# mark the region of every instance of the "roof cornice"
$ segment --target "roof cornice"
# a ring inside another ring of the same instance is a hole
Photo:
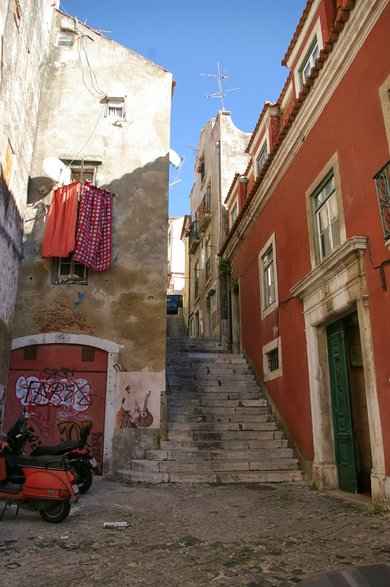
[[[263,172],[255,182],[237,219],[232,230],[228,235],[219,254],[228,259],[233,255],[245,235],[273,193],[300,149],[304,140],[318,120],[334,91],[346,73],[389,0],[366,0],[357,3],[354,9],[348,9],[349,19],[347,28],[340,34],[346,23],[345,12],[343,21],[336,19],[335,26],[331,32],[331,40],[325,43],[322,59],[328,63],[321,70],[316,72],[316,79],[311,81],[309,86],[304,88],[297,99],[296,104],[269,157]],[[351,0],[344,0],[343,4],[347,5]]]

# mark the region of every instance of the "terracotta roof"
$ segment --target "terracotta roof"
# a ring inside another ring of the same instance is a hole
[[[296,29],[286,53],[281,63],[286,66],[289,58],[293,50],[298,38],[305,23],[311,7],[314,0],[308,0],[305,7]]]
[[[273,104],[269,102],[265,102],[265,103],[262,110],[257,122],[250,139],[247,146],[245,150],[246,153],[249,153],[250,148],[253,143],[256,134],[266,113],[269,108],[274,107],[278,105],[278,102],[274,104]]]
[[[355,6],[356,0],[339,0],[340,4],[336,14],[333,26],[330,31],[328,40],[324,43],[324,47],[321,51],[300,93],[296,99],[295,104],[289,116],[280,132],[273,148],[269,154],[267,160],[258,177],[252,186],[248,194],[244,204],[237,217],[223,244],[219,255],[222,256],[236,229],[240,223],[255,195],[272,161],[283,142],[298,113],[311,90],[319,73],[333,48],[350,15],[350,11]],[[304,13],[296,30],[303,26],[302,19],[307,16],[306,9],[311,6],[313,0],[308,0]],[[267,103],[263,109],[253,135],[255,133],[266,110]],[[290,45],[289,50],[292,50],[293,42]],[[282,96],[286,86],[282,90]]]

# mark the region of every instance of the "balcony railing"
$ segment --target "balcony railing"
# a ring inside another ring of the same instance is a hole
[[[199,229],[203,232],[209,223],[211,219],[211,190],[212,189],[208,188],[205,195],[202,200],[197,212],[199,221]]]
[[[376,183],[376,187],[379,206],[384,236],[386,240],[390,238],[390,160],[386,164],[374,177]]]
[[[196,249],[200,241],[199,222],[200,221],[194,221],[191,226],[190,228],[189,235],[189,251],[192,252]]]

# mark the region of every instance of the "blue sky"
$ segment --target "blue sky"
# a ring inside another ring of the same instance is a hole
[[[60,9],[132,50],[148,58],[172,73],[177,83],[172,103],[171,146],[184,160],[179,172],[171,166],[171,182],[178,180],[169,190],[169,216],[181,216],[190,212],[189,196],[194,178],[194,150],[197,146],[201,129],[221,108],[221,100],[205,97],[218,91],[217,78],[201,76],[202,73],[216,74],[219,62],[221,74],[229,75],[222,88],[228,92],[224,99],[224,108],[230,111],[234,124],[243,131],[252,132],[266,100],[274,101],[278,98],[289,72],[281,63],[306,4],[306,0],[195,0],[113,0],[104,3],[93,0],[61,0]]]

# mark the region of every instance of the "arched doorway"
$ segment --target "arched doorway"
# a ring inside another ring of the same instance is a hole
[[[101,473],[103,458],[108,353],[104,350],[81,344],[31,344],[12,350],[11,357],[4,420],[4,429],[8,430],[25,409],[30,415],[29,426],[33,427],[36,438],[35,443],[56,444],[62,440],[78,439],[81,427],[87,424],[93,424],[89,441]]]

